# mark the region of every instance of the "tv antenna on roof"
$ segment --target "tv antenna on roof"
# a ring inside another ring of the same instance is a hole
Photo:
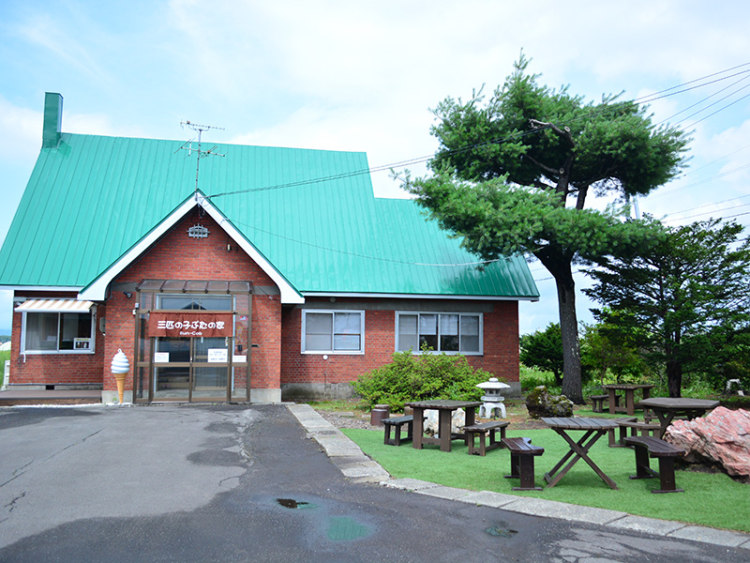
[[[196,164],[195,191],[196,202],[198,198],[198,188],[200,161],[202,157],[211,156],[218,156],[223,157],[227,155],[216,152],[216,144],[210,149],[206,150],[202,150],[202,132],[209,130],[225,130],[222,128],[214,126],[197,124],[190,121],[183,121],[179,123],[182,127],[187,126],[197,132],[197,148],[193,148],[193,142],[195,138],[191,139],[183,144],[179,150],[187,150],[190,157],[194,151],[197,155]]]

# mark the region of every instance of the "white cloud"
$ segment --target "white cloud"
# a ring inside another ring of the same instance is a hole
[[[17,162],[19,159],[32,164],[41,145],[42,131],[42,122],[41,113],[14,105],[0,95],[0,129],[3,133],[0,137],[0,153],[2,159],[6,159],[10,162]]]
[[[612,3],[584,0],[569,5],[550,0],[528,3],[435,0],[363,2],[279,0],[272,2],[174,0],[149,4],[149,9],[116,4],[117,16],[101,17],[103,12],[85,3],[66,3],[41,10],[28,2],[0,27],[0,70],[9,78],[0,85],[0,159],[6,190],[21,193],[41,142],[41,92],[55,88],[66,97],[62,128],[69,132],[166,138],[188,138],[177,126],[181,118],[226,127],[210,140],[366,152],[373,167],[435,153],[436,141],[428,132],[433,119],[429,110],[447,96],[466,98],[484,83],[488,94],[504,80],[522,48],[532,60],[529,71],[542,74],[541,82],[554,87],[570,83],[570,91],[596,101],[602,93],[625,91],[627,97],[649,93],[747,61],[750,41],[746,28],[748,7],[738,2],[703,4],[659,0]],[[747,192],[748,170],[731,170],[749,161],[748,152],[737,151],[749,137],[748,105],[739,105],[697,126],[691,152],[696,158],[684,177],[643,200],[644,210],[662,214],[719,201],[718,193]],[[661,99],[651,105],[657,121],[669,117],[706,94],[698,92]],[[528,308],[556,318],[554,284],[543,282],[553,290]],[[380,172],[372,178],[378,195],[397,194],[397,184]],[[0,213],[0,234],[11,220]],[[18,106],[20,99],[31,104],[33,111]],[[411,165],[418,175],[425,169]]]

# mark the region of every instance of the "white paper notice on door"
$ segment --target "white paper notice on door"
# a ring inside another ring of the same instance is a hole
[[[207,351],[207,363],[227,363],[228,354],[228,350],[225,348],[209,348]]]
[[[157,363],[169,363],[169,352],[155,352],[154,355],[154,362]]]

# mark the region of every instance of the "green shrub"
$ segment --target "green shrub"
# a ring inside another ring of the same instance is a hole
[[[733,396],[726,396],[720,398],[720,405],[733,410],[738,409],[750,410],[750,396],[731,395]]]
[[[393,412],[401,411],[407,402],[434,399],[457,400],[479,400],[483,393],[476,385],[491,378],[492,374],[480,369],[474,369],[463,355],[453,355],[429,353],[414,355],[409,351],[394,353],[392,363],[374,369],[358,378],[353,384],[354,389],[362,398],[368,408],[378,404],[388,404]],[[422,352],[432,352],[425,348]]]

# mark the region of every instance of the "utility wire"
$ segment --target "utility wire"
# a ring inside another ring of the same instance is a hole
[[[750,94],[747,94],[739,98],[706,116],[692,123],[685,128],[690,129],[699,123],[709,118],[739,102],[749,97],[750,97]]]
[[[710,202],[710,204],[715,205],[743,199],[750,197],[750,194],[744,196],[740,196],[733,198],[728,199],[715,202]],[[688,208],[682,210],[673,212],[667,215],[668,218],[673,215],[677,215],[688,212],[698,209],[703,206],[696,206]]]
[[[678,112],[664,119],[655,125],[657,126],[663,124],[706,101],[737,84],[750,78],[750,74],[746,74],[746,75],[729,85],[700,100]],[[700,109],[693,113],[672,124],[672,125],[676,125],[702,112],[723,100],[748,87],[748,85],[745,85],[705,107]]]
[[[657,193],[648,196],[650,200],[661,197],[665,195],[670,195],[673,191],[681,190],[710,182],[719,179],[750,167],[750,162],[736,167],[719,174],[712,177],[700,180],[687,184],[676,186],[661,190]]]
[[[633,101],[640,103],[645,103],[673,95],[661,96],[673,90],[723,74],[731,71],[750,66],[750,62],[746,62],[741,64],[694,79],[668,88],[660,91],[645,95],[639,98],[637,98]],[[745,70],[725,77],[696,86],[697,87],[707,85],[729,78],[748,72],[749,71]],[[682,93],[694,88],[692,88],[673,93]]]
[[[426,162],[433,158],[434,154],[409,159],[366,169],[362,169],[334,175],[254,188],[249,188],[223,192],[205,196],[210,199],[218,197],[312,185],[332,180],[342,179],[389,170]],[[632,100],[636,103],[646,103],[654,101],[718,82],[737,76],[750,74],[750,70],[745,70],[707,82],[701,81],[741,68],[750,66],[750,61],[737,66],[717,72]],[[550,127],[541,127],[524,131],[519,131],[500,139],[495,139],[482,143],[477,143],[447,152],[452,155],[473,150],[494,144],[500,144],[538,133]],[[568,126],[589,120],[591,115],[567,122]],[[698,82],[702,83],[681,90],[673,91],[679,88],[693,84]],[[599,106],[600,111],[605,111],[608,107],[607,103]],[[728,105],[711,115],[730,107]]]
[[[336,249],[297,239],[269,231],[255,226],[240,222],[234,221],[233,224],[240,225],[253,230],[279,239],[328,252],[353,256],[358,258],[405,265],[411,266],[430,267],[460,267],[485,265],[497,262],[508,261],[505,257],[495,259],[475,261],[459,263],[431,263],[408,261],[369,255],[342,249]]]

